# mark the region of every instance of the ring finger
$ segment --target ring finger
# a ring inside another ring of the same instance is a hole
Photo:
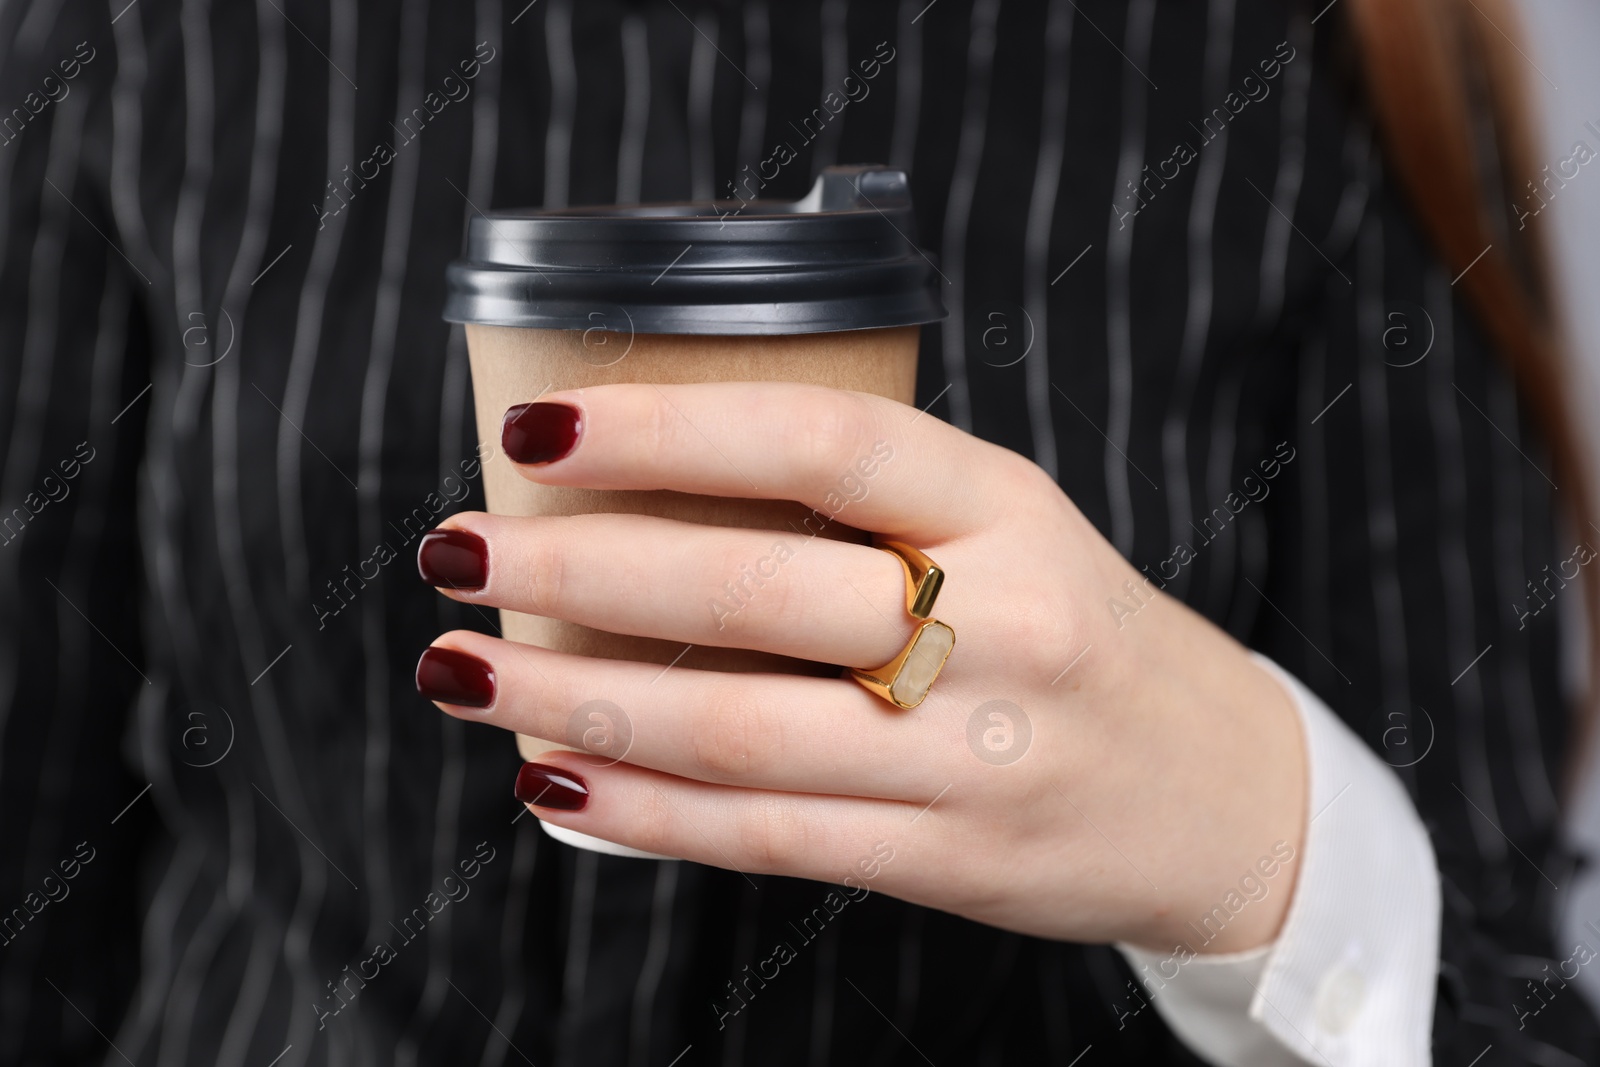
[[[452,631],[441,636],[423,655],[417,671],[418,690],[451,715],[586,750],[607,763],[621,760],[686,778],[750,788],[922,801],[938,789],[950,738],[965,730],[965,715],[955,705],[928,703],[914,713],[900,712],[848,681],[788,675],[661,669],[656,665],[594,659],[550,651],[468,631]],[[598,745],[590,742],[594,730],[602,731]]]

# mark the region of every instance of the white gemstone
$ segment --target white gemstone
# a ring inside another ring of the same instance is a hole
[[[930,621],[919,630],[911,650],[891,686],[891,694],[895,701],[904,706],[913,706],[921,702],[927,694],[954,645],[955,638],[953,630],[942,622]]]

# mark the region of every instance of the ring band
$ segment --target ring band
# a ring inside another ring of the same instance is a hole
[[[905,543],[893,541],[883,541],[876,546],[897,558],[905,572],[907,584],[906,605],[908,613],[918,619],[928,619],[943,582],[945,573],[924,553]]]
[[[908,613],[919,621],[909,641],[898,655],[882,667],[868,671],[851,668],[850,675],[868,690],[902,709],[914,708],[923,701],[943,667],[955,643],[954,630],[945,623],[929,617],[943,582],[944,573],[926,554],[904,543],[885,541],[876,546],[895,556],[901,563],[906,575],[906,605]]]

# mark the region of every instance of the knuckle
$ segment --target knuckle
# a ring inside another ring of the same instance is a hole
[[[676,855],[675,847],[676,835],[675,821],[678,817],[665,793],[659,787],[651,786],[641,791],[637,812],[630,815],[629,822],[634,838],[634,847],[664,855]]]
[[[770,750],[776,746],[771,727],[759,704],[738,689],[731,688],[712,698],[700,720],[691,731],[691,758],[694,776],[704,781],[723,783],[741,781],[760,774],[770,762]]]
[[[529,613],[540,616],[556,618],[563,617],[566,558],[565,547],[558,537],[540,536],[531,539],[525,549],[525,574],[523,582]]]
[[[1018,666],[1030,677],[1054,678],[1083,650],[1082,627],[1071,616],[1071,608],[1049,601],[1036,601],[1014,606],[1008,625],[1016,639],[1013,645],[1020,660]]]
[[[715,554],[706,580],[712,609],[708,614],[709,638],[719,645],[738,647],[760,647],[751,643],[769,635],[774,621],[795,621],[802,613],[802,588],[783,573],[782,562],[796,551],[782,536],[774,534],[772,541],[761,550],[752,550],[748,542],[740,541]]]
[[[685,417],[660,390],[650,386],[640,386],[644,402],[639,406],[637,432],[632,438],[638,450],[633,457],[636,472],[653,471],[659,467],[661,457],[676,455],[682,453],[686,423]]]
[[[786,438],[797,443],[804,473],[830,481],[851,469],[863,450],[863,443],[872,430],[873,418],[866,401],[856,395],[834,390],[818,389],[790,412],[791,432]]]
[[[1000,449],[998,487],[1011,499],[1050,499],[1059,493],[1059,487],[1054,478],[1033,460],[1010,449]]]
[[[793,869],[804,859],[812,855],[808,840],[812,835],[811,827],[799,805],[774,796],[750,806],[746,815],[740,822],[738,832],[740,852],[750,866],[758,871],[779,872]]]

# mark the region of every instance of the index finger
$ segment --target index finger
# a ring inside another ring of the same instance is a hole
[[[702,495],[800,501],[828,522],[845,512],[848,524],[924,544],[972,531],[993,514],[1004,468],[1025,463],[1016,454],[979,440],[913,408],[879,396],[793,383],[738,382],[682,385],[612,384],[545,395],[539,401],[510,408],[503,421],[502,446],[524,476],[543,484],[606,489],[671,490]]]

